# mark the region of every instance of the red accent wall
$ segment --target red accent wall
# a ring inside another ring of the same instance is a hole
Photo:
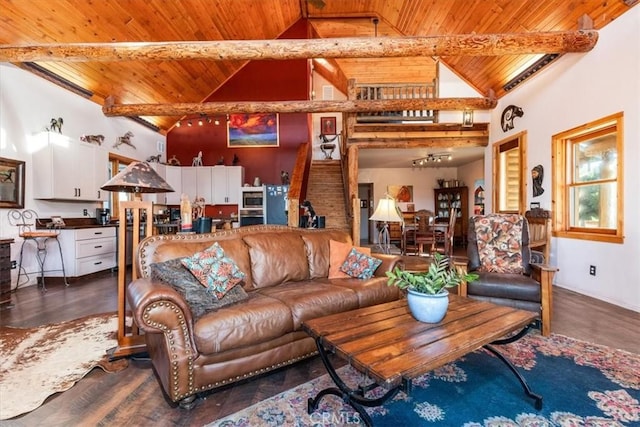
[[[199,151],[203,151],[203,162],[204,166],[215,165],[221,160],[225,165],[231,165],[235,154],[239,160],[237,164],[245,168],[245,182],[252,183],[257,175],[263,183],[280,183],[280,174],[282,170],[292,173],[299,144],[310,141],[310,115],[304,112],[294,114],[279,114],[279,147],[253,148],[227,148],[227,126],[226,115],[211,117],[212,122],[197,126],[198,116],[191,117],[192,127],[186,126],[186,120],[182,120],[182,126],[173,128],[167,135],[167,159],[175,155],[183,166],[191,165],[193,157],[197,156]],[[306,59],[300,60],[266,61],[252,61],[248,63],[206,100],[211,102],[230,101],[309,100],[309,65]],[[279,38],[290,39],[307,38],[307,20],[300,20]],[[222,208],[224,214],[229,213],[227,209]],[[213,123],[217,118],[219,125]],[[216,206],[215,216],[219,210]]]

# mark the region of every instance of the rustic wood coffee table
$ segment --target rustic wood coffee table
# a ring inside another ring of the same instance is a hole
[[[439,323],[433,324],[418,322],[411,316],[405,299],[319,318],[304,322],[303,327],[315,340],[324,365],[337,387],[327,388],[308,400],[308,413],[315,411],[320,400],[326,395],[331,394],[339,396],[359,413],[365,424],[369,426],[373,423],[363,407],[380,406],[393,397],[401,390],[410,395],[413,379],[482,347],[488,349],[507,365],[519,380],[526,394],[534,399],[536,409],[542,409],[542,397],[532,392],[524,379],[512,364],[490,344],[500,345],[516,341],[526,334],[536,321],[535,313],[466,298],[450,294],[450,304],[446,317]],[[329,354],[334,354],[347,361],[353,367],[371,378],[372,384],[354,389],[349,387],[338,375],[329,358]],[[367,398],[364,393],[380,386],[388,390],[383,396],[375,399]],[[516,331],[520,331],[506,339],[499,339]]]

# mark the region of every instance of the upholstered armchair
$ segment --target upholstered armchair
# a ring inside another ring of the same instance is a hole
[[[459,285],[459,295],[540,313],[542,335],[548,336],[551,331],[552,305],[552,283],[556,268],[544,264],[544,258],[541,253],[531,251],[529,247],[529,234],[528,223],[525,217],[517,214],[490,214],[471,217],[469,223],[467,252],[468,262],[467,269],[479,274],[479,280]]]

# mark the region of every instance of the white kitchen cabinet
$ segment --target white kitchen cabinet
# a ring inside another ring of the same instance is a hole
[[[227,204],[236,205],[240,204],[240,196],[244,178],[244,168],[241,166],[213,166],[212,171],[213,204]]]
[[[117,250],[116,231],[116,227],[97,227],[93,228],[73,229],[62,229],[58,238],[61,245],[64,258],[64,264],[67,277],[74,277],[81,276],[116,267],[116,256]],[[56,256],[53,251],[49,247],[49,256]]]
[[[173,166],[165,165],[165,181],[175,190],[174,192],[164,193],[166,196],[166,205],[179,205],[182,192],[182,174],[180,166]]]
[[[101,190],[101,186],[105,184],[110,178],[109,173],[109,155],[108,151],[99,148],[95,148],[94,153],[94,163],[95,167],[94,171],[95,177],[94,176],[97,195],[97,201],[109,202],[109,191]]]
[[[101,172],[107,166],[107,161],[99,165],[95,163],[104,159],[103,153],[97,153],[98,148],[89,144],[76,142],[63,135],[51,132],[44,132],[37,135],[35,139],[36,150],[32,156],[33,178],[33,198],[40,199],[84,201],[100,201],[103,192],[98,189],[108,180],[98,182],[98,168]]]
[[[170,193],[161,192],[163,193],[145,193],[143,196],[143,200],[150,201],[154,204],[159,205],[168,205],[167,198]],[[152,162],[148,163],[152,169],[179,194],[181,189],[179,188],[176,189],[172,184],[168,182],[166,172],[167,166],[163,164]]]
[[[182,167],[182,192],[188,195],[190,201],[193,202],[198,197],[204,198],[206,204],[212,204],[212,167]]]

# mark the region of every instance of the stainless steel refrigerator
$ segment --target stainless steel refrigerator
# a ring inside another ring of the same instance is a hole
[[[265,208],[266,224],[279,224],[286,225],[288,224],[287,213],[287,201],[289,186],[287,185],[271,185],[267,184],[265,187]]]

